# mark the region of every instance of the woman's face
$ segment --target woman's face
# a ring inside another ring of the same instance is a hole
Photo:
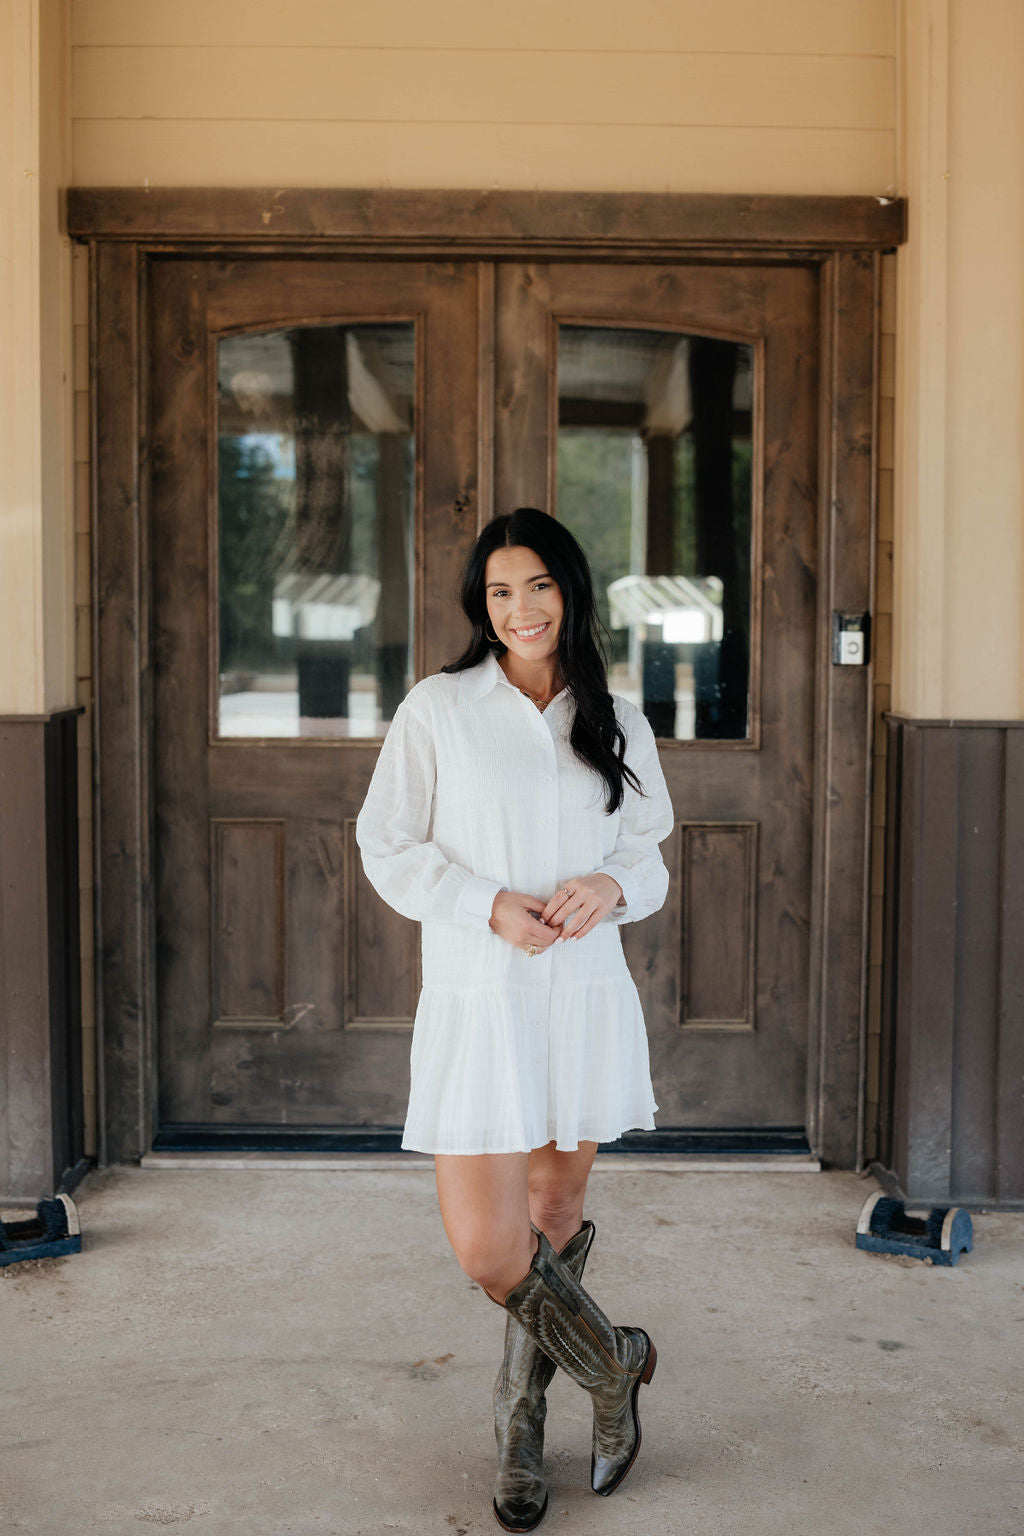
[[[485,572],[487,611],[494,633],[511,653],[527,661],[540,661],[556,653],[564,606],[561,590],[547,571],[543,561],[528,547],[515,546],[496,550],[488,557]]]

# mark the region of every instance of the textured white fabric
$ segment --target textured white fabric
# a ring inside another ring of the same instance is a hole
[[[619,924],[645,917],[663,906],[669,877],[658,847],[673,827],[673,813],[650,724],[633,704],[614,696],[615,712],[626,734],[625,759],[644,785],[644,797],[627,785],[621,811],[605,814],[605,782],[575,756],[568,739],[574,705],[564,690],[541,712],[508,681],[493,654],[460,674],[436,674],[416,684],[394,713],[355,829],[366,875],[388,905],[422,924],[423,983],[412,1038],[410,1099],[402,1146],[419,1151],[468,1154],[527,1151],[554,1140],[560,1150],[575,1150],[580,1140],[609,1141],[631,1128],[652,1129],[655,1106],[640,999],[622,953]],[[602,870],[619,882],[625,900],[580,941],[558,944],[531,958],[488,927],[494,896],[504,888],[536,896],[540,907],[568,880]]]

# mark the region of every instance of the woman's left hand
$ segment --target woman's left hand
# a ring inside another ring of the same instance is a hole
[[[548,902],[541,914],[542,920],[550,925],[562,925],[563,930],[556,944],[583,936],[594,928],[622,899],[622,887],[611,877],[598,871],[592,874],[570,878]]]

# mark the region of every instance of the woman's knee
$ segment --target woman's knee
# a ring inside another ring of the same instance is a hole
[[[585,1196],[586,1182],[573,1177],[563,1178],[547,1175],[530,1182],[530,1198],[531,1216],[534,1224],[547,1234],[554,1232],[560,1235],[570,1225],[574,1233],[579,1228]]]
[[[492,1294],[505,1294],[523,1277],[529,1268],[534,1246],[532,1236],[528,1229],[514,1237],[495,1231],[469,1231],[450,1234],[453,1250],[461,1268],[470,1279]]]

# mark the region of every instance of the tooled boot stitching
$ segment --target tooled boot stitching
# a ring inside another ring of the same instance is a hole
[[[504,1356],[494,1387],[495,1432],[500,1462],[495,1482],[494,1511],[499,1523],[509,1531],[533,1530],[546,1512],[547,1492],[542,1475],[543,1441],[546,1407],[545,1392],[557,1368],[514,1317],[507,1315]],[[560,1257],[577,1278],[581,1278],[594,1234],[593,1224],[585,1221],[580,1231],[563,1247]]]
[[[538,1233],[538,1250],[527,1276],[505,1297],[505,1306],[550,1356],[593,1397],[594,1411],[592,1486],[597,1493],[608,1494],[619,1485],[635,1461],[642,1435],[636,1405],[639,1386],[652,1378],[658,1355],[643,1329],[615,1328],[553,1251],[543,1234]]]

